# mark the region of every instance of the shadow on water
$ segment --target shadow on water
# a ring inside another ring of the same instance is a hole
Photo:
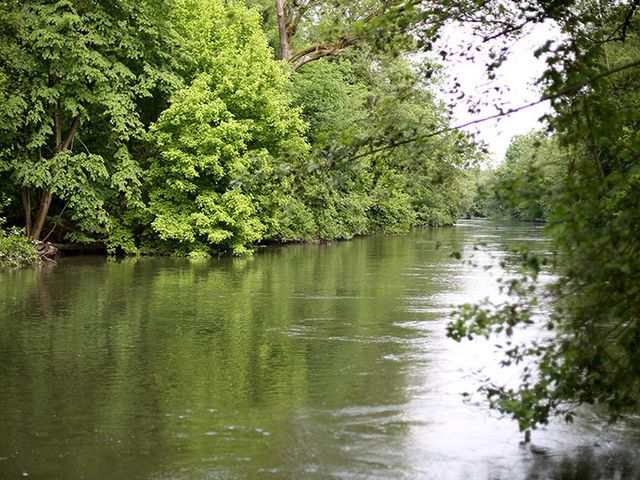
[[[558,458],[548,455],[542,455],[534,459],[527,471],[526,478],[533,480],[537,479],[572,480],[615,480],[640,479],[640,468],[638,464],[638,455],[627,450],[614,450],[602,452],[596,452],[594,448],[581,447],[570,455],[563,455]]]
[[[250,258],[226,258],[195,262],[162,258],[130,258],[110,260],[93,257],[70,258],[46,268],[0,274],[0,478],[90,479],[246,479],[523,479],[594,480],[639,478],[638,429],[624,424],[615,430],[606,430],[604,422],[592,412],[574,425],[554,424],[534,437],[541,449],[536,453],[518,445],[520,435],[512,421],[492,417],[481,405],[462,403],[461,392],[474,388],[472,371],[494,372],[495,348],[489,343],[456,344],[444,338],[451,305],[498,294],[494,271],[482,269],[482,264],[495,264],[517,239],[545,249],[541,226],[467,221],[454,228],[416,231],[401,237],[373,237],[325,246],[303,245],[267,249]],[[477,255],[478,268],[451,258],[454,251]]]

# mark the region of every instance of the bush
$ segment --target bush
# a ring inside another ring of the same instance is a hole
[[[21,229],[15,227],[5,230],[2,226],[6,220],[0,217],[0,268],[14,267],[18,267],[38,262],[38,256],[36,252],[32,240],[26,237]]]

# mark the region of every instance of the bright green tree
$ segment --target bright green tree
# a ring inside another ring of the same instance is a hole
[[[149,160],[148,179],[149,200],[147,210],[150,226],[149,237],[158,236],[169,250],[209,253],[213,250],[241,253],[246,251],[246,247],[262,239],[270,221],[262,205],[274,201],[280,187],[276,184],[266,185],[256,179],[261,175],[271,178],[277,158],[292,164],[308,150],[303,135],[305,127],[296,110],[291,107],[287,91],[288,79],[278,62],[273,60],[256,13],[241,5],[214,0],[184,0],[176,11],[178,27],[187,45],[193,67],[188,84],[174,95],[168,109],[163,112],[151,129],[149,138],[155,153]]]

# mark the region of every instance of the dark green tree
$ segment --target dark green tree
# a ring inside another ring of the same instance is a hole
[[[66,210],[79,239],[89,232],[107,238],[114,225],[109,212],[118,202],[133,203],[139,198],[141,170],[130,151],[130,141],[141,134],[143,126],[140,106],[143,99],[162,95],[175,88],[181,82],[173,73],[174,33],[168,19],[168,3],[153,1],[88,2],[77,0],[35,1],[1,2],[0,7],[0,159],[0,168],[14,197],[21,196],[23,209],[22,220],[28,235],[36,240],[44,236],[45,223],[51,211],[59,216]]]

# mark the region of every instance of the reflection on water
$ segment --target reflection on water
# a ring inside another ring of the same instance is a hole
[[[640,461],[634,455],[640,445],[637,422],[608,428],[594,412],[586,411],[572,426],[558,423],[534,435],[535,449],[520,445],[516,426],[507,419],[499,419],[479,404],[463,404],[460,393],[475,389],[474,372],[495,373],[495,349],[490,342],[457,344],[444,338],[450,305],[498,294],[493,271],[485,271],[481,265],[496,262],[516,238],[544,248],[540,226],[465,221],[454,228],[418,231],[403,237],[359,239],[327,246],[296,246],[266,250],[251,258],[229,258],[200,262],[150,258],[132,259],[69,258],[54,266],[0,275],[0,478],[93,479],[207,479],[216,478],[313,479],[335,478],[358,479],[619,479],[640,478]],[[476,255],[477,268],[451,258],[454,249]],[[472,247],[481,242],[487,246],[479,252]]]

